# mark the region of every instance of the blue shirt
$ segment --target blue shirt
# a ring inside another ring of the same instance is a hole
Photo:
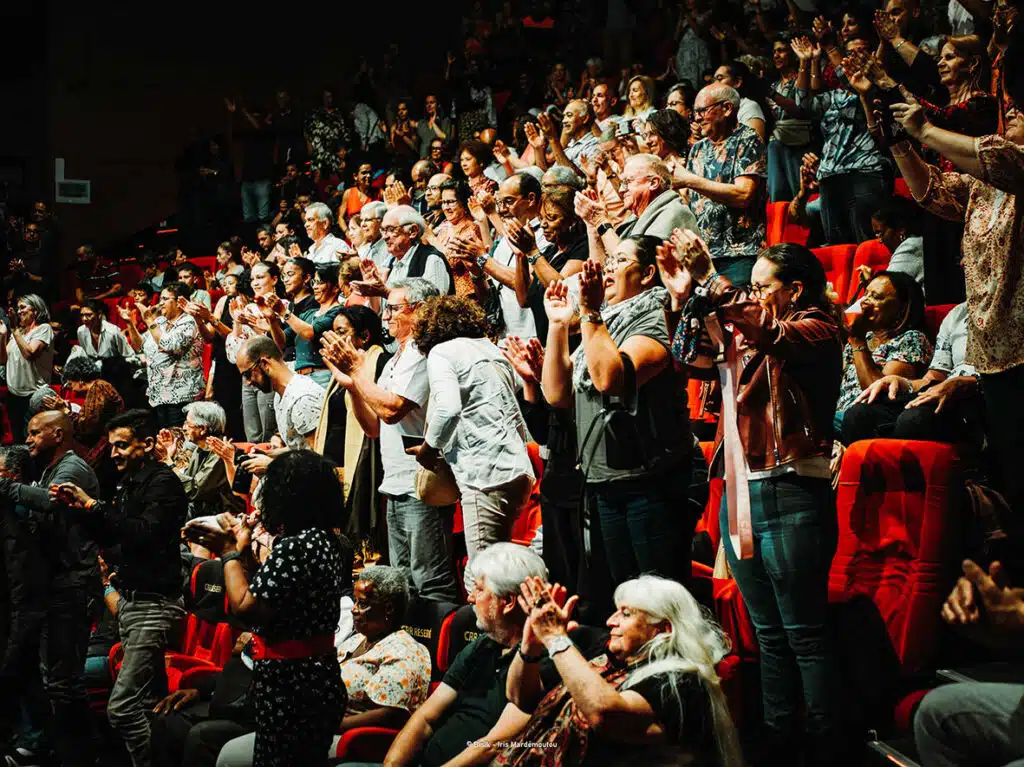
[[[796,89],[796,103],[808,112],[812,118],[820,120],[820,128],[824,141],[817,178],[822,179],[830,176],[854,172],[868,173],[884,171],[887,163],[867,129],[867,120],[862,107],[859,95],[842,88],[838,88],[811,96],[808,90]],[[842,83],[841,69],[836,69]]]

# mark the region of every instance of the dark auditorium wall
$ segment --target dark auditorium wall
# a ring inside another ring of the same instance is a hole
[[[351,33],[365,45],[374,39],[401,41],[402,50],[414,56],[423,29],[459,29],[440,9],[406,10],[406,4],[304,3],[277,4],[220,2],[174,4],[87,3],[51,0],[45,14],[47,153],[40,163],[46,199],[52,198],[52,158],[65,157],[67,177],[92,180],[92,205],[58,205],[65,259],[79,242],[91,241],[102,247],[155,223],[175,209],[177,190],[175,162],[186,145],[201,136],[228,130],[228,116],[222,100],[226,94],[271,105],[275,88],[284,87],[310,104],[325,83],[343,87],[357,52],[349,43]]]

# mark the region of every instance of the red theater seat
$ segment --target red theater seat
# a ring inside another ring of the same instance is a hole
[[[896,178],[894,184],[894,194],[908,199],[913,200],[913,197],[906,182],[903,178]]]
[[[789,202],[769,202],[766,207],[766,242],[769,247],[783,241],[783,236],[787,220]]]
[[[839,539],[829,578],[829,599],[836,604],[867,596],[879,613],[903,675],[908,676],[927,668],[934,657],[941,628],[940,609],[956,577],[962,554],[960,464],[954,449],[947,444],[897,440],[871,440],[854,443],[847,449],[841,471],[837,499]]]
[[[847,294],[856,246],[852,245],[836,245],[812,249],[812,251],[822,264],[826,272],[826,276],[836,294],[841,298],[845,297]]]
[[[948,314],[956,305],[954,304],[943,304],[945,305],[927,306],[925,309],[925,318],[924,316],[925,329],[931,339],[935,339],[942,322]]]
[[[857,246],[854,255],[851,270],[851,278],[849,282],[848,289],[844,297],[846,306],[854,302],[859,285],[859,276],[857,271],[860,266],[869,266],[874,273],[885,269],[891,259],[891,253],[887,247],[877,240],[868,240]]]
[[[216,272],[216,256],[208,256],[204,257],[193,257],[186,260],[200,267],[200,269],[214,273]]]

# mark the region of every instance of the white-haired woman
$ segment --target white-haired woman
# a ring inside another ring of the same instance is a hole
[[[226,427],[226,413],[219,403],[208,401],[197,401],[183,407],[186,416],[183,428],[185,441],[194,447],[185,468],[175,470],[183,484],[190,503],[187,519],[229,512],[237,514],[245,511],[244,501],[233,493],[224,463],[206,442],[209,437],[223,438]],[[173,462],[177,451],[181,449],[170,430],[164,429],[158,433],[157,442],[166,451],[169,462]]]
[[[6,404],[10,426],[16,442],[24,441],[29,413],[29,402],[32,394],[41,387],[49,385],[53,370],[53,332],[49,322],[50,318],[47,306],[43,299],[35,294],[26,294],[17,299],[17,322],[12,329],[0,322],[0,364],[5,364],[8,392]]]
[[[742,762],[736,734],[715,667],[730,649],[725,635],[680,583],[647,574],[619,585],[615,592],[616,612],[606,621],[611,631],[607,653],[588,662],[569,638],[570,616],[577,597],[564,601],[564,590],[530,577],[521,586],[520,606],[529,612],[519,650],[509,669],[506,686],[507,699],[532,716],[525,730],[516,737],[520,743],[501,752],[494,763],[503,767],[557,767],[590,764],[693,764],[738,767]],[[562,682],[551,690],[544,690],[539,661],[545,654],[553,660]]]

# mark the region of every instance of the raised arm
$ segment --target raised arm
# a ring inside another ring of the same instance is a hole
[[[545,400],[553,407],[567,408],[573,405],[572,380],[572,371],[573,365],[569,351],[568,334],[570,325],[575,315],[568,297],[568,289],[562,281],[550,284],[546,290],[544,303],[549,322],[548,333],[541,378],[541,389]]]

